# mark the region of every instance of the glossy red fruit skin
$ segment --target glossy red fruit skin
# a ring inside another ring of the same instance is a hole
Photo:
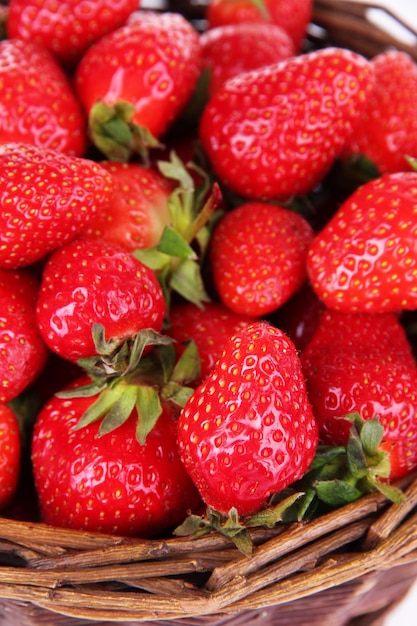
[[[253,513],[265,505],[270,495],[285,488],[305,473],[314,457],[318,435],[317,426],[307,395],[303,375],[295,347],[281,331],[264,322],[258,322],[245,328],[228,341],[219,360],[209,375],[191,396],[180,415],[178,425],[178,437],[181,457],[207,506],[227,514],[232,506],[242,515]]]
[[[16,490],[19,477],[21,462],[21,439],[18,421],[13,411],[5,404],[0,404],[0,510],[3,510],[11,501]]]
[[[277,24],[291,36],[297,51],[301,48],[303,39],[312,16],[313,0],[263,0],[268,15],[263,14],[260,8],[260,3],[249,0],[212,0],[207,4],[206,17],[210,28],[221,25],[240,23],[248,23],[261,24],[266,22]]]
[[[200,37],[202,52],[202,66],[210,72],[209,85],[209,96],[213,95],[225,81],[243,72],[252,70],[287,59],[295,54],[295,47],[289,35],[278,25],[269,23],[261,24],[251,22],[228,25],[211,28],[203,32]]]
[[[2,104],[2,112],[0,118],[0,143],[24,142],[51,149],[73,156],[81,157],[85,155],[87,144],[87,125],[85,116],[67,76],[47,49],[33,41],[25,42],[18,39],[7,39],[0,42],[0,97]]]
[[[32,457],[36,487],[39,499],[41,516],[43,521],[54,526],[88,530],[128,536],[148,537],[157,535],[179,523],[186,517],[188,510],[196,510],[200,505],[200,499],[180,460],[176,444],[176,421],[173,413],[167,405],[143,446],[136,440],[137,413],[135,409],[126,422],[110,433],[100,437],[97,433],[99,426],[97,422],[78,430],[74,429],[85,410],[96,397],[63,399],[55,396],[42,409],[36,421],[32,445]],[[74,386],[87,381],[83,378],[77,381]]]
[[[103,37],[89,48],[78,65],[75,76],[75,87],[85,111],[89,114],[95,103],[100,100],[109,105],[122,101],[128,102],[134,105],[135,111],[131,121],[136,124],[149,130],[153,136],[159,138],[168,128],[187,103],[193,93],[201,67],[201,53],[198,33],[182,15],[168,12],[160,14],[156,12],[140,10],[131,15],[126,25]]]
[[[50,349],[62,357],[72,361],[95,355],[96,351],[92,336],[93,323],[101,324],[104,328],[106,339],[115,338],[122,340],[134,337],[141,329],[152,328],[158,332],[162,327],[166,309],[162,291],[153,271],[119,246],[95,240],[75,240],[51,255],[44,269],[37,305],[37,323],[42,336]]]
[[[99,164],[113,177],[115,188],[112,197],[105,207],[92,218],[82,235],[92,239],[98,239],[119,245],[131,252],[137,249],[148,248],[158,244],[164,228],[170,221],[170,214],[168,204],[168,199],[173,189],[173,185],[154,168],[144,166],[136,162],[123,163],[111,161],[104,161]]]
[[[5,403],[16,397],[30,385],[42,371],[49,355],[49,351],[38,330],[36,322],[36,303],[40,284],[33,274],[26,270],[10,270],[0,269],[0,403]]]
[[[412,310],[417,307],[417,292],[416,285],[417,259],[415,253],[417,242],[417,174],[412,172],[385,175],[361,186],[341,205],[336,213],[314,239],[307,254],[307,271],[313,289],[328,308],[349,312],[363,312],[374,313]]]
[[[57,61],[67,68],[72,68],[91,44],[105,34],[123,25],[131,13],[138,8],[140,0],[81,0],[60,0],[58,6],[55,0],[9,0],[7,30],[9,38],[17,38],[26,42],[35,41],[41,44],[53,54]]]
[[[98,164],[88,159],[73,157],[48,149],[28,144],[12,142],[0,145],[0,267],[9,268],[18,268],[28,266],[44,258],[49,253],[77,236],[96,212],[109,201],[113,192],[113,178]]]
[[[255,202],[247,202],[226,213],[215,229],[210,244],[210,266],[212,271],[214,284],[223,303],[234,312],[254,317],[261,317],[279,308],[299,289],[306,279],[305,261],[308,248],[313,239],[314,233],[308,222],[299,214],[289,209],[267,203]]]
[[[329,445],[346,445],[351,423],[341,418],[352,412],[358,412],[365,421],[378,416],[384,427],[383,448],[390,452],[391,478],[396,479],[413,471],[417,466],[417,367],[404,330],[395,314],[346,313],[328,310],[322,316],[315,334],[300,357],[307,385],[310,400],[319,426],[320,440]]]
[[[223,303],[214,301],[203,304],[205,308],[201,309],[192,303],[185,302],[175,303],[170,307],[169,320],[169,326],[166,331],[168,335],[176,340],[175,347],[178,354],[182,353],[186,342],[192,340],[196,343],[199,353],[201,365],[201,376],[198,382],[204,379],[211,371],[220,355],[226,342],[237,332],[257,320],[248,316],[235,313],[226,307]]]
[[[367,106],[357,126],[356,131],[346,146],[346,154],[363,154],[373,161],[381,174],[392,173],[412,170],[411,165],[407,162],[406,157],[415,157],[415,153],[417,141],[417,65],[413,58],[405,52],[396,50],[390,50],[374,56],[371,60],[375,75],[375,85]]]
[[[209,101],[200,119],[199,132],[202,144],[215,173],[223,184],[234,192],[247,198],[266,200],[276,198],[285,199],[310,192],[320,183],[341,151],[363,109],[373,85],[373,73],[371,65],[364,57],[349,50],[331,47],[305,54],[235,77],[222,86]]]

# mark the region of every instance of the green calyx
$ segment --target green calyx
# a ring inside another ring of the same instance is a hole
[[[172,339],[151,329],[145,329],[128,341],[105,340],[103,327],[94,323],[93,332],[97,353],[94,357],[79,360],[79,364],[85,371],[91,380],[90,384],[59,392],[58,397],[65,398],[97,396],[78,422],[76,428],[80,429],[101,419],[98,436],[108,434],[123,424],[136,408],[138,416],[136,435],[139,443],[143,444],[163,411],[163,403],[170,403],[180,410],[193,392],[193,388],[189,385],[200,376],[200,362],[196,345],[190,342],[178,360]]]
[[[221,191],[216,183],[211,190],[206,175],[195,166],[195,168],[201,175],[203,182],[200,188],[196,188],[192,177],[176,154],[172,152],[169,161],[160,161],[158,165],[161,172],[165,177],[174,180],[177,184],[169,199],[170,224],[166,226],[157,245],[151,248],[135,250],[134,256],[154,271],[162,288],[168,311],[170,306],[172,292],[176,293],[186,300],[200,307],[209,300],[201,273],[201,269],[208,247],[213,227],[220,215],[217,209],[221,200]]]
[[[160,148],[161,144],[147,129],[134,123],[133,118],[136,109],[133,104],[123,101],[118,101],[112,106],[99,101],[91,108],[88,123],[90,136],[93,143],[110,161],[128,162],[135,153],[146,163],[148,159],[148,152],[150,148]]]

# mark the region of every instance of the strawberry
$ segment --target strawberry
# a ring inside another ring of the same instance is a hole
[[[35,426],[32,447],[32,460],[42,520],[55,526],[145,537],[158,535],[183,519],[189,509],[193,510],[201,504],[198,495],[180,460],[176,442],[176,413],[168,402],[163,405],[163,411],[143,445],[136,439],[137,409],[133,409],[127,420],[109,433],[100,435],[98,421],[77,429],[82,416],[98,396],[65,398],[54,396],[39,413]],[[82,386],[87,381],[84,377],[74,382],[72,387]]]
[[[186,344],[190,341],[194,341],[198,349],[201,364],[200,381],[210,373],[222,351],[223,347],[232,335],[256,320],[245,315],[241,315],[230,310],[223,303],[209,301],[201,308],[190,302],[176,302],[170,307],[169,325],[166,331],[170,337],[176,340],[175,346],[178,354],[182,353]]]
[[[405,157],[417,157],[417,119],[416,115],[417,105],[417,65],[410,55],[402,51],[390,50],[375,56],[371,61],[375,75],[375,85],[367,105],[354,134],[347,143],[345,151],[346,155],[363,154],[373,161],[381,174],[410,170],[411,166]]]
[[[201,67],[201,52],[198,33],[182,15],[173,13],[160,13],[141,10],[133,13],[127,24],[104,36],[87,50],[77,67],[75,78],[75,87],[81,102],[88,115],[90,134],[95,145],[111,160],[127,161],[134,152],[141,152],[147,147],[156,145],[155,141],[165,133],[186,105],[194,90]]]
[[[238,23],[209,29],[202,33],[200,37],[202,52],[202,64],[209,72],[209,95],[213,95],[225,81],[243,72],[248,71],[281,61],[295,55],[295,47],[289,35],[278,25],[269,23],[262,24],[252,23]]]
[[[16,397],[30,385],[41,372],[47,360],[49,352],[37,328],[36,321],[36,303],[38,295],[39,285],[37,280],[32,274],[25,270],[12,270],[0,269],[0,351],[1,355],[0,368],[0,402],[4,403]]]
[[[104,328],[105,339],[118,343],[133,338],[141,329],[150,328],[161,331],[165,313],[165,304],[162,292],[154,272],[122,248],[113,244],[95,240],[79,239],[69,243],[53,253],[44,268],[37,306],[37,323],[42,336],[50,349],[63,358],[74,361],[96,355],[96,347],[93,335],[93,323]]]
[[[206,17],[209,28],[229,24],[244,23],[261,24],[266,22],[277,24],[290,36],[294,43],[296,51],[300,50],[307,28],[312,16],[313,0],[209,0],[206,11]]]
[[[51,149],[73,156],[84,156],[87,144],[87,126],[85,116],[67,77],[52,55],[41,45],[31,41],[27,42],[16,39],[0,41],[0,96],[2,104],[2,111],[0,119],[0,143],[15,142],[24,142]]]
[[[149,248],[157,244],[161,238],[164,227],[170,222],[168,200],[173,188],[172,184],[156,170],[150,167],[145,167],[136,162],[126,163],[104,161],[99,164],[112,175],[115,186],[114,194],[106,206],[92,218],[87,227],[81,234],[90,238],[99,239],[122,246],[129,251],[133,251],[139,248]]]
[[[403,328],[395,314],[347,313],[329,310],[323,314],[316,332],[300,357],[306,379],[309,396],[319,426],[320,440],[328,444],[344,445],[348,437],[351,422],[345,417],[356,411],[365,421],[378,418],[384,428],[382,447],[390,453],[390,478],[395,479],[407,474],[417,468],[417,392],[417,367]]]
[[[11,501],[16,490],[19,477],[21,461],[21,441],[18,421],[12,409],[7,404],[0,404],[0,509],[3,510]]]
[[[294,195],[306,194],[321,182],[345,144],[362,112],[373,86],[373,71],[369,62],[363,57],[349,50],[330,47],[301,55],[238,76],[224,84],[208,102],[200,119],[200,138],[211,165],[220,181],[234,192],[246,197],[266,200],[276,198],[287,199]]]
[[[210,261],[214,284],[224,304],[237,313],[259,317],[276,310],[298,290],[306,279],[305,261],[308,248],[314,236],[312,228],[302,216],[287,208],[260,202],[246,202],[225,214],[216,227],[212,236],[210,248]]]
[[[7,25],[8,38],[16,38],[26,42],[36,42],[41,44],[51,52],[61,64],[67,68],[74,67],[88,47],[95,41],[105,34],[123,25],[131,13],[138,8],[139,0],[96,0],[92,2],[88,0],[60,0],[58,5],[55,0],[10,0]]]
[[[209,375],[190,397],[180,415],[178,425],[178,441],[182,459],[206,504],[213,509],[226,514],[234,507],[240,515],[250,514],[265,506],[270,495],[283,489],[302,476],[313,461],[317,443],[317,427],[307,395],[300,363],[294,345],[283,332],[264,322],[257,322],[242,329],[227,342],[221,356]]]
[[[43,258],[50,252],[76,236],[96,212],[108,202],[113,192],[113,180],[109,173],[92,161],[82,158],[68,156],[52,150],[21,143],[7,143],[0,146],[0,267],[9,268],[17,268],[29,265]]]
[[[383,312],[415,309],[417,304],[417,291],[415,285],[415,278],[417,263],[415,252],[417,232],[417,174],[412,171],[385,175],[362,185],[343,203],[324,228],[316,236],[309,249],[307,257],[307,271],[314,290],[327,307],[347,312]]]

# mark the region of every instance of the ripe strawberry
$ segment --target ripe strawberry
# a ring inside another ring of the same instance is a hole
[[[16,38],[28,42],[34,41],[43,45],[67,68],[71,68],[78,62],[82,55],[91,44],[105,34],[123,25],[131,13],[138,8],[139,0],[96,0],[92,2],[88,0],[60,0],[58,5],[55,0],[10,0],[7,25],[8,38]]]
[[[173,13],[160,13],[141,10],[133,13],[126,25],[104,36],[87,50],[77,67],[75,78],[75,87],[81,102],[89,117],[89,128],[93,142],[109,159],[127,161],[132,153],[154,144],[155,138],[159,139],[181,112],[192,95],[200,72],[201,52],[198,33],[182,15]]]
[[[61,357],[72,361],[96,355],[96,348],[93,337],[93,323],[104,327],[105,339],[119,342],[133,338],[141,329],[150,328],[160,332],[165,314],[165,304],[161,288],[153,271],[119,246],[101,241],[78,239],[62,247],[51,255],[44,269],[37,305],[37,321],[40,332],[48,346]]]
[[[262,24],[254,23],[238,23],[209,29],[201,34],[200,39],[202,50],[202,60],[203,68],[207,68],[209,72],[209,95],[213,95],[225,81],[241,73],[275,63],[295,55],[295,47],[289,35],[278,25],[269,23]]]
[[[179,447],[183,461],[207,505],[222,513],[227,513],[234,506],[241,516],[254,512],[266,504],[270,495],[283,489],[303,475],[313,460],[317,442],[317,426],[308,400],[300,364],[294,345],[281,331],[264,322],[257,322],[243,329],[228,341],[218,362],[209,375],[190,397],[179,417],[178,428]]]
[[[347,312],[375,312],[409,310],[415,309],[417,305],[417,290],[415,284],[417,261],[415,254],[417,231],[417,174],[411,172],[384,175],[361,186],[346,200],[314,240],[310,247],[307,258],[307,268],[312,287],[327,307]]]
[[[94,216],[82,234],[90,238],[99,239],[122,246],[129,251],[133,251],[139,248],[150,248],[159,242],[164,228],[170,221],[168,200],[173,188],[172,184],[156,170],[150,167],[145,167],[136,162],[126,163],[104,161],[99,164],[112,175],[115,186],[114,194],[106,206]]]
[[[15,142],[31,143],[37,146],[55,150],[73,156],[84,156],[87,143],[87,126],[85,116],[66,75],[51,54],[42,46],[32,41],[26,42],[16,39],[8,39],[0,42],[0,97],[2,104],[2,111],[0,119],[0,143]]]
[[[351,424],[344,417],[355,411],[365,420],[379,418],[384,428],[382,447],[389,452],[391,467],[390,477],[394,479],[409,473],[417,467],[417,367],[403,328],[395,314],[344,313],[337,311],[325,311],[314,337],[301,355],[301,362],[306,379],[309,396],[319,427],[320,439],[328,444],[345,445]]]
[[[200,122],[200,135],[203,147],[214,170],[221,182],[235,192],[246,197],[260,199],[285,198],[310,192],[325,176],[346,142],[363,110],[373,85],[373,71],[369,62],[363,57],[349,50],[330,47],[293,58],[235,77],[220,88],[205,107]]]
[[[271,22],[278,25],[287,32],[292,39],[297,51],[299,51],[309,23],[312,16],[313,0],[210,0],[207,5],[206,16],[209,28],[227,24],[246,23],[261,24],[267,22]]]
[[[354,134],[348,142],[346,148],[346,154],[363,154],[373,161],[381,174],[407,171],[412,168],[405,157],[417,157],[417,114],[417,65],[409,54],[401,51],[391,50],[375,56],[371,61],[375,75],[375,87],[368,100],[368,104],[357,126]]]
[[[113,192],[113,178],[99,165],[89,160],[65,155],[52,150],[21,143],[7,143],[0,146],[0,267],[9,268],[17,268],[29,265],[43,258],[50,252],[76,236],[96,212],[108,202]]]
[[[308,248],[314,236],[312,228],[302,216],[289,209],[265,203],[255,202],[247,202],[230,211],[221,219],[213,233],[210,249],[210,262],[215,286],[224,304],[237,313],[259,317],[276,310],[298,290],[306,279],[305,261]]]
[[[32,383],[42,370],[47,360],[49,351],[41,337],[36,325],[36,304],[39,287],[37,279],[30,273],[24,270],[10,270],[0,269],[0,352],[1,356],[0,365],[0,403],[4,403],[16,397]]]
[[[198,495],[180,460],[176,442],[176,427],[175,412],[170,404],[165,404],[161,415],[142,446],[136,439],[137,409],[133,408],[130,417],[119,427],[104,435],[100,435],[98,421],[77,429],[80,418],[98,396],[65,398],[55,396],[40,412],[35,425],[32,448],[32,460],[42,519],[47,523],[58,526],[145,537],[156,535],[181,521],[190,509],[195,509],[201,503]],[[73,388],[87,381],[83,378],[74,383]]]
[[[0,509],[3,510],[11,501],[16,490],[19,477],[21,461],[21,441],[18,421],[12,409],[6,404],[0,404]]]
[[[221,353],[224,346],[231,336],[256,320],[245,315],[241,315],[233,312],[220,302],[206,302],[202,308],[188,302],[176,302],[170,307],[169,324],[166,333],[178,342],[175,346],[177,354],[181,354],[187,342],[194,341],[198,349],[201,365],[200,381],[210,373]]]

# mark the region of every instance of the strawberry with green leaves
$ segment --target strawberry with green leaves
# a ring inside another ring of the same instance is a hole
[[[177,118],[191,98],[201,69],[201,52],[198,33],[182,15],[168,12],[162,13],[140,10],[131,15],[127,24],[104,36],[86,51],[76,69],[75,80],[76,91],[89,119],[89,130],[93,143],[111,160],[128,161],[134,152],[142,153],[149,147],[158,145],[157,141],[168,129]]]
[[[47,48],[64,67],[73,68],[86,50],[91,44],[105,34],[123,25],[127,19],[139,6],[139,0],[96,0],[92,2],[88,0],[60,0],[59,4],[54,0],[10,0],[8,10],[7,30],[9,38],[20,39],[25,42],[36,42]]]
[[[223,303],[235,313],[256,317],[261,317],[279,308],[301,287],[306,278],[305,262],[307,250],[313,239],[314,233],[306,219],[290,209],[268,203],[254,202],[246,202],[226,213],[216,226],[210,244],[210,263],[214,284]]]
[[[202,66],[209,74],[209,83],[208,94],[212,96],[225,81],[241,73],[275,63],[295,55],[295,48],[293,42],[287,33],[277,24],[239,23],[228,25],[220,26],[206,30],[201,35],[200,40],[202,51]]]
[[[207,5],[206,16],[209,28],[230,24],[243,23],[250,23],[258,25],[265,23],[271,23],[279,25],[293,40],[297,53],[300,49],[312,16],[313,0],[210,0]]]
[[[235,193],[248,198],[265,200],[275,198],[286,199],[312,191],[323,179],[342,150],[363,110],[373,87],[373,68],[363,56],[346,49],[329,47],[324,49],[300,55],[263,68],[242,74],[224,84],[209,101],[202,114],[199,127],[201,141],[210,163],[220,182]]]
[[[88,159],[68,156],[50,149],[35,146],[28,143],[5,143],[0,146],[0,268],[18,268],[30,265],[44,258],[51,252],[77,236],[96,212],[106,205],[112,195],[114,186],[112,176],[98,164]]]
[[[417,305],[417,290],[416,286],[417,260],[415,252],[417,243],[417,174],[413,172],[401,172],[382,176],[362,185],[345,200],[327,224],[314,238],[307,255],[307,270],[312,287],[327,307],[346,312],[392,312],[415,309]]]
[[[136,162],[122,163],[114,161],[101,161],[100,165],[113,177],[115,189],[111,200],[92,219],[81,235],[90,238],[99,239],[119,245],[132,252],[139,248],[149,248],[157,245],[161,237],[165,226],[170,223],[169,198],[173,190],[173,184],[153,167],[146,167]]]
[[[228,514],[231,509],[236,509],[239,515],[252,514],[265,506],[271,494],[280,491],[303,476],[314,458],[318,436],[317,425],[308,399],[300,363],[295,347],[283,332],[264,322],[256,322],[239,331],[225,345],[221,356],[209,375],[190,397],[180,415],[178,425],[178,441],[182,459],[207,506],[223,514]]]
[[[388,454],[390,462],[389,478],[395,479],[408,474],[417,468],[417,367],[407,338],[403,328],[395,314],[346,313],[329,310],[322,314],[318,327],[313,337],[301,355],[301,360],[310,399],[319,428],[321,442],[333,445],[344,445],[347,441],[351,424],[349,417],[352,413],[358,413],[363,420],[378,420],[384,428],[381,446]]]
[[[21,438],[18,421],[14,411],[6,404],[0,404],[0,511],[9,505],[16,491],[19,478],[21,463]]]
[[[365,110],[359,122],[355,132],[346,145],[345,154],[352,156],[362,154],[369,158],[382,174],[406,171],[413,169],[406,157],[417,157],[417,65],[413,58],[405,52],[396,50],[390,50],[379,54],[372,58],[371,62],[375,75],[375,85]]]
[[[6,39],[0,42],[0,98],[2,105],[2,113],[0,119],[0,143],[15,142],[31,143],[37,146],[55,150],[73,156],[84,156],[87,145],[87,121],[68,78],[58,63],[45,47],[33,41],[24,42],[18,39]]]
[[[49,351],[39,332],[36,322],[36,305],[39,288],[39,281],[29,271],[0,269],[0,352],[1,356],[0,365],[0,402],[5,403],[16,397],[26,389],[41,373],[47,361]]]
[[[95,338],[92,325],[99,325],[103,328],[105,341],[110,341],[109,352],[125,341],[131,340],[143,329],[161,330],[166,310],[163,294],[154,272],[131,254],[119,246],[98,240],[76,239],[53,253],[44,267],[37,305],[37,321],[40,332],[46,344],[61,357],[73,361],[94,356],[96,352]]]

